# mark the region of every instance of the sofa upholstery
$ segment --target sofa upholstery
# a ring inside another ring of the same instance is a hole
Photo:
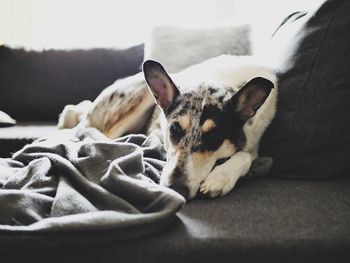
[[[274,156],[274,169],[270,177],[261,179],[242,179],[231,193],[224,197],[213,200],[202,197],[189,202],[178,214],[174,222],[161,231],[140,239],[133,239],[96,245],[86,245],[86,241],[73,247],[65,246],[49,249],[31,248],[28,243],[19,244],[17,249],[0,248],[0,258],[6,262],[168,262],[350,262],[350,179],[344,166],[325,162],[323,158],[318,161],[309,153],[321,154],[329,149],[328,141],[318,140],[320,148],[312,148],[307,140],[315,130],[307,130],[302,136],[302,128],[309,129],[307,122],[315,124],[317,135],[325,135],[320,126],[322,119],[312,117],[308,106],[321,108],[322,104],[318,105],[308,104],[303,99],[297,106],[292,100],[294,92],[308,94],[308,89],[300,91],[297,83],[290,84],[289,74],[304,74],[303,68],[294,67],[281,72],[282,79],[280,85],[281,111],[263,139],[262,152],[265,156]],[[327,28],[332,28],[332,22],[336,22],[330,34],[337,33],[348,37],[347,28],[336,28],[341,22],[334,18],[330,20],[328,11],[338,13],[347,21],[349,16],[348,3],[344,0],[329,0],[309,21],[309,26],[316,26],[303,37],[304,41],[292,46],[301,52],[305,49],[316,55],[322,53],[309,38],[323,29],[318,23],[327,19]],[[349,102],[346,81],[335,83],[335,89],[344,90],[343,97],[333,98],[335,109],[330,101],[327,110],[339,109],[336,98],[342,102],[341,106],[348,107],[347,103],[343,103],[346,98]],[[299,112],[298,118],[304,121],[300,127],[287,125],[286,121],[294,123],[295,119],[289,118],[287,111],[289,103],[294,107],[304,110],[305,114]],[[346,64],[342,68],[332,60],[323,61],[325,54],[317,59],[312,55],[306,62],[315,65],[316,61],[323,66],[331,65],[337,66],[337,70],[346,70]],[[348,156],[345,150],[349,145],[348,140],[342,140],[344,146],[337,141],[339,149],[332,146],[332,153],[346,161]],[[343,130],[349,124],[348,112],[342,112],[347,125],[328,127],[338,136],[350,133],[349,129]],[[341,170],[345,175],[342,179],[325,176],[324,168],[330,176],[333,167],[335,172]],[[317,86],[308,83],[310,89],[320,87],[320,93],[316,97],[324,94],[326,88],[320,80]],[[294,52],[287,65],[301,67],[303,63],[292,64],[299,54]],[[305,79],[309,81],[313,78],[317,80],[323,70],[314,75],[312,70]],[[98,235],[105,235],[107,240],[114,235],[113,231],[95,233]],[[336,44],[323,33],[323,43]],[[42,235],[43,242],[54,242],[49,235]],[[333,78],[330,73],[335,69],[331,67],[323,77]],[[348,47],[348,42],[340,43],[342,48]],[[81,239],[91,238],[80,232]],[[302,151],[298,151],[304,142],[306,148]],[[332,116],[327,116],[327,121],[333,122]],[[309,94],[307,98],[311,101],[314,97]],[[307,166],[301,165],[303,161],[308,162]],[[347,59],[340,56],[341,61]]]
[[[111,49],[69,50],[54,50],[34,51],[4,46],[0,46],[0,110],[9,114],[18,121],[53,121],[57,122],[58,115],[66,104],[76,104],[83,100],[88,99],[93,100],[104,88],[113,83],[116,79],[135,74],[140,71],[140,64],[143,58],[143,45],[138,45],[125,50]]]
[[[265,134],[261,144],[261,154],[273,157],[275,161],[274,172],[284,177],[319,178],[349,177],[348,165],[350,161],[350,125],[349,118],[350,106],[349,102],[350,96],[350,80],[349,76],[350,68],[350,1],[332,0],[324,3],[317,11],[302,18],[306,20],[291,42],[287,45],[281,61],[277,64],[276,69],[279,81],[279,91],[278,110],[275,119]]]
[[[0,157],[8,157],[28,143],[56,129],[59,114],[67,104],[76,104],[83,100],[94,100],[101,91],[118,79],[135,74],[140,71],[144,52],[144,44],[124,49],[101,49],[79,50],[62,50],[30,51],[18,48],[12,48],[5,46],[0,46],[0,110],[5,112],[17,121],[17,125],[13,127],[0,128]]]
[[[97,246],[69,247],[61,247],[53,249],[30,249],[30,244],[18,244],[21,249],[9,251],[4,248],[0,248],[1,256],[7,262],[22,262],[30,259],[34,262],[165,262],[270,262],[296,262],[300,263],[325,262],[349,262],[350,254],[349,246],[350,212],[349,207],[350,199],[349,190],[350,180],[325,180],[277,179],[265,178],[267,179],[241,181],[233,192],[222,198],[211,200],[204,198],[191,201],[179,212],[175,221],[161,231],[141,239],[101,244]],[[113,232],[99,233],[109,239]],[[43,235],[43,242],[51,241],[48,236]],[[76,233],[84,240],[84,233]]]
[[[53,132],[57,130],[56,123],[52,122],[20,122],[18,125],[10,127],[4,127],[0,128],[0,157],[9,157],[15,152],[20,149],[25,145],[30,143],[34,140],[41,137]]]

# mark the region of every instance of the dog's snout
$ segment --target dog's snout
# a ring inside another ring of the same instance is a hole
[[[184,185],[186,184],[178,183],[174,183],[170,185],[169,184],[169,188],[173,189],[174,190],[180,194],[187,200],[189,198],[189,194],[190,192],[188,186]]]

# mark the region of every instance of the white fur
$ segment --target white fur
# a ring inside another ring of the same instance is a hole
[[[98,97],[92,102],[88,101],[84,101],[76,105],[66,105],[60,115],[58,125],[58,129],[72,128],[78,125],[96,128],[110,138],[117,138],[128,132],[136,133],[141,131],[151,112],[151,110],[154,106],[154,101],[152,96],[148,90],[142,73],[137,74],[117,81],[102,91]],[[122,93],[124,97],[117,97]],[[110,99],[113,94],[114,96]]]
[[[253,158],[251,154],[247,152],[240,151],[236,153],[228,160],[224,163],[214,168],[201,184],[200,187],[200,192],[207,194],[211,197],[215,197],[220,195],[224,195],[231,191],[240,177],[244,176],[248,172],[252,162]]]
[[[248,56],[242,56],[220,55],[220,56],[210,59],[202,63],[189,67],[180,73],[172,74],[171,76],[175,83],[179,85],[182,88],[197,86],[204,82],[210,85],[230,87],[237,91],[241,86],[256,77],[263,77],[269,80],[276,85],[276,78],[272,71],[256,58]]]
[[[206,155],[205,159],[196,160],[193,155],[189,157],[186,168],[188,175],[188,179],[187,183],[189,187],[189,198],[194,197],[197,193],[200,187],[200,191],[213,197],[217,196],[217,192],[225,187],[227,180],[237,177],[237,172],[228,176],[229,172],[232,172],[231,166],[227,166],[221,165],[219,167],[227,167],[228,172],[221,169],[217,169],[219,166],[217,167],[210,173],[217,160],[231,156],[235,156],[236,149],[230,143],[224,142],[222,146],[216,151],[210,155]],[[212,184],[215,178],[217,179],[218,183]],[[225,194],[229,191],[220,191]],[[215,176],[221,173],[221,171],[224,172],[219,176]],[[218,190],[218,186],[222,186],[222,188]],[[221,177],[229,177],[226,179]],[[233,186],[229,189],[230,191]]]
[[[61,129],[72,128],[74,127],[85,118],[90,109],[92,105],[92,102],[88,100],[85,100],[76,105],[74,105],[70,104],[65,106],[61,114],[60,115],[58,122],[58,128]]]
[[[198,190],[213,197],[226,194],[233,188],[239,178],[247,173],[253,160],[257,157],[257,152],[261,136],[275,115],[277,99],[277,87],[276,78],[271,70],[251,57],[240,57],[224,55],[207,60],[197,65],[192,66],[181,72],[171,75],[171,77],[181,90],[191,89],[204,83],[220,87],[229,87],[236,91],[246,83],[256,77],[263,77],[271,81],[275,85],[269,96],[253,118],[247,121],[243,128],[247,141],[243,151],[235,153],[236,149],[224,146],[208,157],[202,158],[196,158],[190,156],[186,166],[186,172],[189,176],[187,184],[190,189],[190,198],[195,196]],[[87,124],[97,128],[110,137],[114,138],[122,135],[126,132],[136,132],[140,125],[145,124],[147,112],[153,107],[154,103],[141,73],[117,82],[104,91],[100,95],[93,103],[87,116]],[[216,160],[230,156],[229,160],[212,170]],[[69,106],[64,111],[62,115],[62,126],[67,126],[64,116],[75,107]],[[176,163],[175,159],[169,161],[165,168],[171,170]],[[115,96],[114,100],[110,100],[111,94],[119,95],[122,91],[125,95],[122,99]],[[170,143],[165,139],[166,146],[171,151]],[[72,118],[81,119],[82,114],[77,116],[73,114]],[[166,179],[162,179],[162,183],[167,184]],[[165,120],[164,113],[161,118]]]
[[[248,172],[252,162],[257,156],[258,148],[260,139],[265,130],[275,116],[277,100],[277,80],[271,69],[266,67],[251,57],[239,57],[223,55],[191,67],[177,74],[172,75],[173,80],[181,87],[194,87],[204,82],[210,85],[229,87],[236,91],[246,83],[256,77],[262,77],[271,81],[275,85],[267,99],[257,112],[255,116],[246,122],[243,128],[247,140],[243,151],[233,154],[230,159],[210,172],[211,168],[207,165],[195,164],[193,160],[189,160],[188,170],[189,178],[188,185],[190,189],[190,198],[195,195],[200,182],[200,191],[213,197],[226,194],[233,188],[237,180]],[[215,163],[214,159],[218,160],[215,153],[205,163]],[[221,157],[228,157],[231,155],[227,155]]]

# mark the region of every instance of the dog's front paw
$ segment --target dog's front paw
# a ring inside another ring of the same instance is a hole
[[[201,183],[199,191],[203,194],[209,195],[212,198],[225,195],[232,190],[239,177],[237,177],[232,174],[230,174],[219,167],[216,167],[202,183]]]

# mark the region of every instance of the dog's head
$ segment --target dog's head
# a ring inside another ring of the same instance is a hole
[[[185,92],[181,92],[181,88],[176,85],[161,64],[155,61],[149,60],[144,62],[143,69],[146,81],[157,103],[162,110],[166,119],[166,124],[164,128],[165,142],[167,150],[167,161],[162,174],[161,183],[172,188],[188,198],[192,198],[197,194],[200,184],[209,174],[218,160],[230,157],[244,147],[246,139],[243,130],[244,124],[252,117],[267,98],[273,85],[269,80],[260,77],[252,79],[235,93],[228,87],[220,87],[210,86],[205,83],[193,88],[187,88]]]

